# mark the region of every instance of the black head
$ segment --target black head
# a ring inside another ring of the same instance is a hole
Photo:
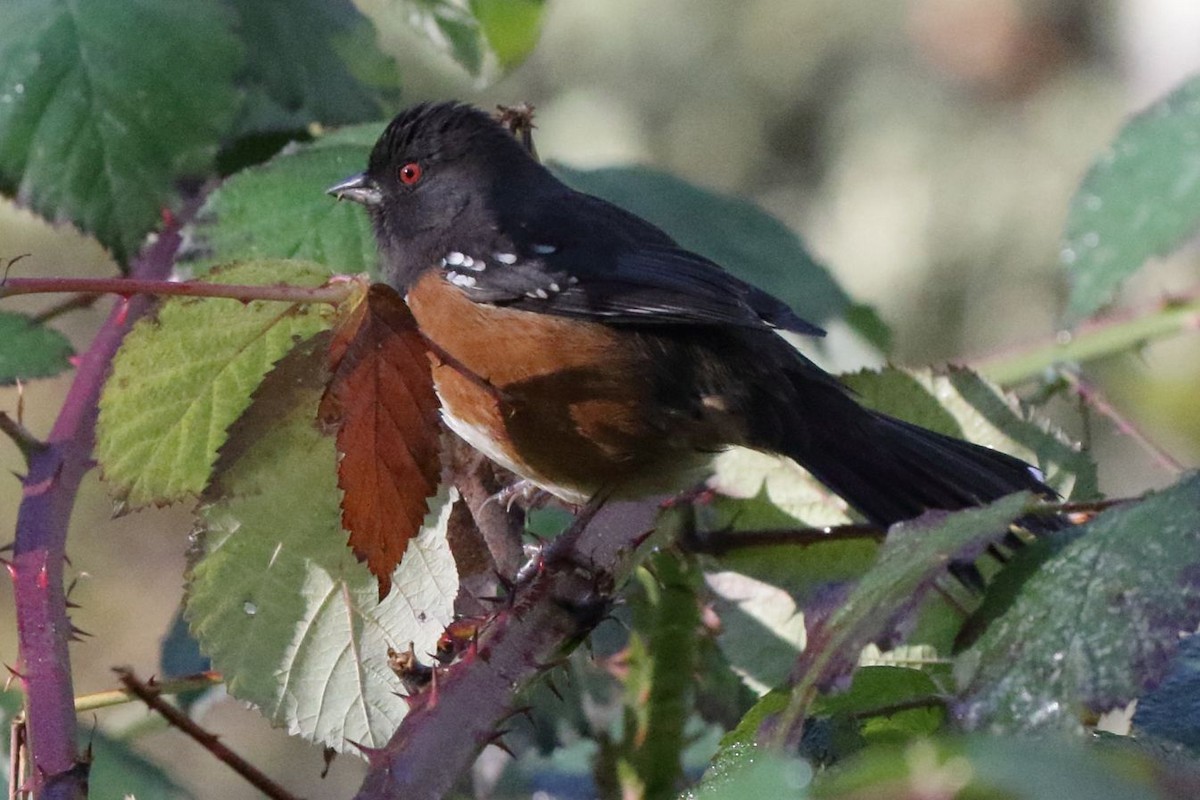
[[[460,239],[473,231],[494,229],[496,197],[516,191],[526,181],[544,179],[549,175],[508,131],[484,112],[462,103],[448,103],[415,105],[396,116],[376,142],[369,159],[367,170],[327,190],[331,195],[363,204],[371,215],[387,282],[402,290],[449,251],[468,245]]]

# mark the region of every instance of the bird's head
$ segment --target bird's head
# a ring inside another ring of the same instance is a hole
[[[461,250],[472,243],[454,240],[465,231],[494,230],[496,197],[516,189],[524,179],[543,169],[505,128],[482,111],[459,102],[417,105],[397,114],[373,147],[366,170],[326,190],[333,196],[362,204],[369,212],[381,254],[385,280],[402,291],[450,250]]]

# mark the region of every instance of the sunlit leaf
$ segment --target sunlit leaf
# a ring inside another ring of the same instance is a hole
[[[260,380],[295,343],[329,327],[333,311],[326,306],[263,301],[245,304],[233,299],[179,298],[165,301],[155,316],[137,323],[119,351],[100,401],[96,456],[113,490],[133,506],[169,503],[200,492],[205,486],[228,427],[242,414]],[[237,265],[211,273],[212,281],[251,284],[287,283],[302,286],[317,286],[329,279],[328,271],[318,265],[286,261],[263,261]]]
[[[1096,469],[1090,456],[1071,444],[1063,435],[1019,405],[997,387],[965,368],[949,368],[943,371],[924,370],[910,371],[889,368],[879,371],[870,370],[842,376],[842,380],[855,391],[864,405],[937,431],[1015,455],[1038,467],[1044,474],[1046,483],[1065,497],[1090,500],[1098,495]]]
[[[187,615],[193,632],[234,695],[259,707],[274,724],[338,750],[352,750],[351,741],[370,746],[382,746],[407,712],[398,680],[388,665],[387,647],[405,651],[411,641],[417,653],[431,653],[442,630],[451,619],[459,582],[444,532],[451,505],[446,496],[438,498],[421,534],[409,544],[407,557],[392,575],[393,590],[381,603],[376,579],[346,546],[337,486],[335,442],[314,424],[321,389],[278,376],[288,387],[268,387],[271,423],[223,464],[215,500],[202,509],[204,528],[199,540],[200,558],[192,569],[188,587]]]
[[[501,68],[508,69],[514,67],[525,59],[537,44],[541,29],[541,22],[546,4],[544,0],[470,0],[470,8],[477,20],[487,44],[495,54]]]

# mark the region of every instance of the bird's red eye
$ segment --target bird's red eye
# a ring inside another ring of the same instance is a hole
[[[398,175],[400,182],[406,185],[414,185],[420,181],[423,173],[420,164],[416,162],[408,162],[398,169]]]

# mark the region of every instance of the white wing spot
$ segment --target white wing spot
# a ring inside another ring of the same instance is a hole
[[[517,262],[517,257],[514,253],[498,252],[493,254],[496,261],[507,265],[511,265]]]
[[[562,290],[558,283],[552,282],[548,287],[550,291],[556,293]]]
[[[463,275],[454,271],[449,271],[446,275],[447,280],[452,284],[464,288],[473,288],[476,284],[476,280],[473,276]]]
[[[474,268],[474,260],[472,257],[464,255],[460,265],[465,268],[472,269]]]
[[[463,253],[456,251],[452,251],[446,256],[444,260],[447,265],[454,266],[459,266],[463,264],[466,258]]]
[[[534,244],[531,248],[534,253],[541,255],[547,255],[555,253],[558,249],[556,246],[547,244]]]
[[[548,295],[545,289],[539,288],[532,292],[528,293],[527,292],[528,296],[535,297],[538,299],[547,299]]]

